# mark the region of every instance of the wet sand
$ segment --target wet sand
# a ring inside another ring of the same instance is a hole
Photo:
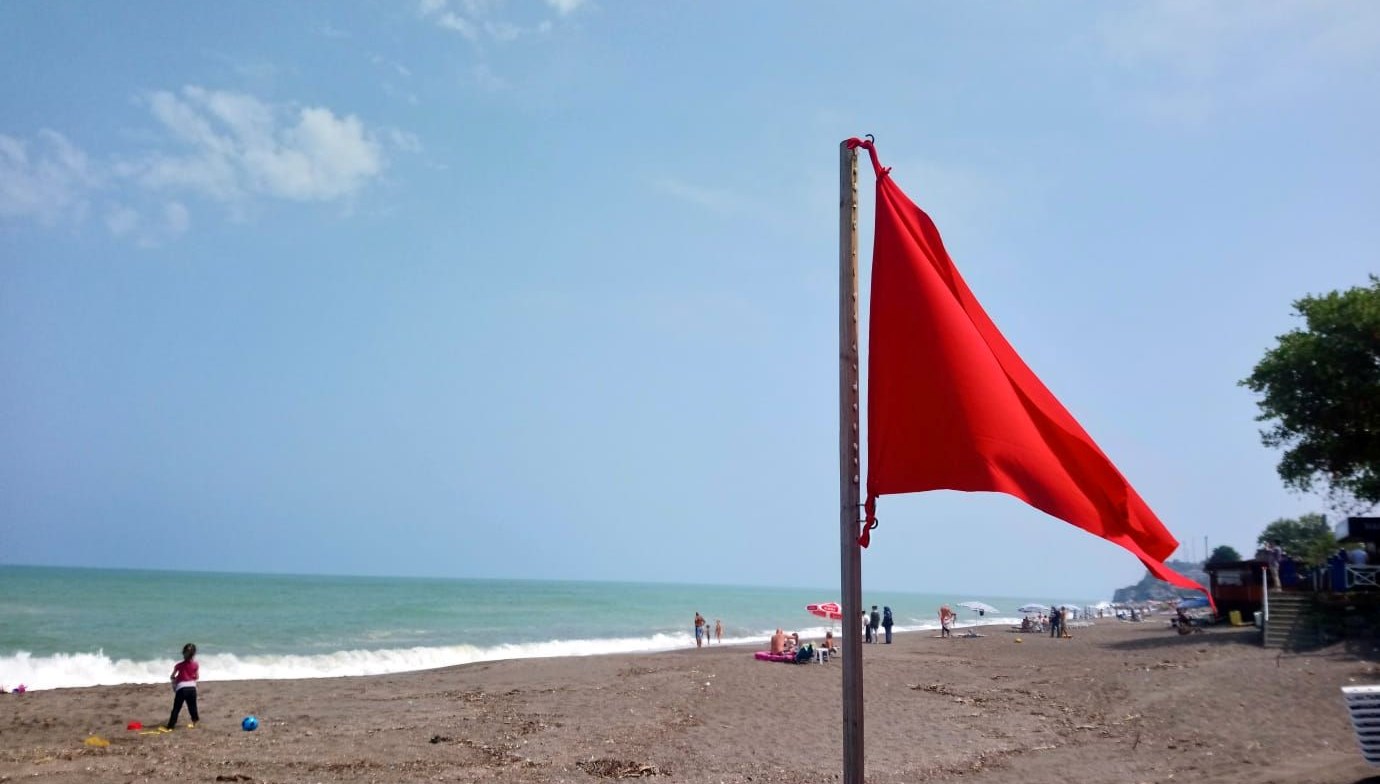
[[[150,685],[58,690],[0,697],[0,782],[591,782],[631,778],[655,782],[834,782],[840,772],[840,664],[790,665],[754,661],[748,648],[716,647],[667,653],[496,662],[402,675],[312,680],[202,683],[200,727],[146,736],[123,729],[131,719],[152,727],[165,720],[172,700],[168,687]],[[1103,622],[1064,641],[988,628],[979,639],[935,639],[930,633],[898,634],[896,644],[865,646],[867,780],[880,783],[934,781],[1049,783],[1060,782],[1288,782],[1292,784],[1356,784],[1380,773],[1360,759],[1338,687],[1380,681],[1372,644],[1293,654],[1260,648],[1253,630],[1215,629],[1181,638],[1156,619],[1140,624]],[[238,720],[249,713],[261,717],[261,730],[244,733]],[[111,741],[105,749],[82,744],[92,732]]]

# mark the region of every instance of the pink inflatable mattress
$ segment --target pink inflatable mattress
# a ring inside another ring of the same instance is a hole
[[[784,653],[774,654],[767,651],[759,651],[754,654],[755,659],[766,661],[783,662],[793,662],[795,658],[794,654]]]

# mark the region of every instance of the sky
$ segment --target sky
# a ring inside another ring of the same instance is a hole
[[[1268,521],[1327,508],[1324,499],[1283,489],[1242,380],[1277,336],[1298,325],[1290,304],[1301,296],[1367,283],[1379,246],[1380,5],[1365,2],[871,4],[841,13],[837,4],[470,0],[180,4],[0,3],[0,498],[0,563],[133,568],[837,586],[837,143],[870,132],[894,178],[935,220],[955,261],[995,322],[1179,538],[1184,558],[1225,543],[1247,553]],[[884,499],[864,568],[864,588],[1022,596],[1043,601],[1104,597],[1144,573],[1121,549],[1002,496],[943,492]],[[870,254],[872,173],[863,165],[863,260]]]

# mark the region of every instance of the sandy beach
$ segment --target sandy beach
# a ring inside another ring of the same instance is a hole
[[[45,691],[0,698],[0,781],[67,782],[421,782],[442,781],[587,782],[631,777],[661,782],[817,782],[837,779],[840,763],[839,664],[789,665],[754,661],[749,649],[727,647],[666,653],[496,662],[400,675],[314,680],[203,683],[201,726],[151,736],[125,730],[131,720],[151,727],[167,720],[169,688],[145,685]],[[980,782],[1278,782],[1326,784],[1380,781],[1359,756],[1338,690],[1341,685],[1380,682],[1374,650],[1336,647],[1304,655],[1259,648],[1251,630],[1218,629],[1179,638],[1159,619],[1140,624],[1103,622],[1064,641],[988,628],[980,638],[937,639],[929,633],[898,635],[896,644],[866,646],[868,780],[881,783],[953,780]],[[238,721],[248,713],[261,717],[261,730],[244,733]],[[105,749],[83,745],[92,733],[111,741]]]

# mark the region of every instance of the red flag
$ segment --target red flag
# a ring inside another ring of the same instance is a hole
[[[1117,544],[1136,555],[1156,577],[1184,588],[1207,592],[1196,583],[1166,567],[1163,562],[1179,544],[1082,427],[1026,365],[981,307],[953,264],[931,219],[904,194],[880,165],[870,142],[850,141],[869,150],[877,174],[876,219],[871,290],[868,373],[868,525],[873,524],[876,496],[942,489],[1007,493],[1053,516]],[[860,542],[867,545],[868,531],[865,527]]]

